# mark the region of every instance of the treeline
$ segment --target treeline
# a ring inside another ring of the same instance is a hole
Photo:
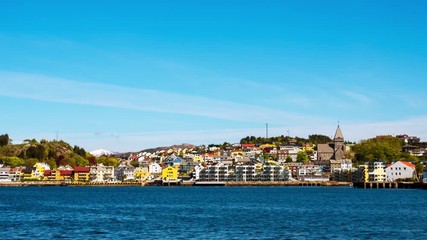
[[[110,166],[118,166],[118,159],[113,156],[108,157],[104,156],[97,158],[88,153],[82,148],[78,146],[73,147],[69,144],[63,141],[55,141],[57,140],[50,141],[43,139],[39,142],[34,139],[27,139],[21,144],[13,144],[8,135],[6,134],[0,136],[0,163],[11,167],[22,166],[31,167],[38,162],[43,162],[48,164],[52,168],[68,165],[72,167],[93,165],[99,163]]]
[[[321,144],[330,142],[332,139],[325,135],[315,134],[313,135],[309,135],[309,139],[297,137],[293,137],[281,135],[281,136],[265,138],[263,137],[248,136],[240,140],[241,145],[242,144],[255,144],[259,145],[264,144],[274,144],[278,146],[281,145],[287,145],[294,144],[298,145],[309,144]]]

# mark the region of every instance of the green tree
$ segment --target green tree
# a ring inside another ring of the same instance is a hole
[[[112,156],[108,157],[106,156],[102,156],[98,158],[96,162],[99,164],[103,163],[102,164],[104,165],[109,166],[118,166],[118,159],[116,157]]]
[[[366,140],[358,144],[354,145],[353,150],[355,154],[355,160],[360,163],[362,162],[385,161],[393,162],[399,160],[401,156],[401,151],[403,143],[400,139],[390,136],[384,136],[380,137]]]
[[[49,158],[51,159],[48,159],[47,163],[50,167],[52,169],[56,169],[57,167],[55,159]]]
[[[314,135],[309,135],[309,142],[317,145],[318,144],[324,144],[332,141],[333,140],[329,137],[325,135],[317,134],[312,134]]]
[[[8,134],[2,134],[4,135],[0,135],[0,147],[8,145],[10,141],[9,136]]]
[[[73,151],[76,155],[77,154],[83,157],[87,156],[86,155],[86,153],[85,149],[82,148],[76,145],[73,147]]]
[[[421,163],[417,163],[416,166],[416,172],[419,174],[423,173],[424,169],[424,165]]]
[[[25,159],[25,166],[28,168],[32,168],[38,161],[39,163],[39,160],[34,158],[27,158],[29,159]]]
[[[0,157],[0,162],[1,162],[7,166],[14,167],[20,166],[24,166],[25,165],[25,161],[22,159],[18,157]]]
[[[286,162],[293,162],[293,159],[289,154],[286,158]]]
[[[85,158],[79,155],[73,155],[74,160],[75,164],[75,166],[87,166],[89,165],[89,161]]]
[[[309,157],[307,153],[303,151],[299,151],[301,152],[298,152],[297,157],[297,162],[300,162],[305,163],[309,161]]]
[[[135,160],[134,160],[130,162],[130,166],[131,165],[136,168],[137,167],[139,167],[139,162]]]
[[[35,158],[41,161],[42,161],[46,160],[48,155],[48,151],[45,146],[40,144],[35,144],[37,145],[31,145],[31,146],[27,148],[25,156],[28,158]]]

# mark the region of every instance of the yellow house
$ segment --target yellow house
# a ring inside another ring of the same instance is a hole
[[[168,181],[176,181],[178,178],[178,170],[174,167],[170,166],[168,167],[163,169],[162,172],[162,179]]]
[[[30,179],[34,179],[41,180],[44,178],[44,173],[46,170],[50,170],[50,168],[48,164],[44,163],[37,163],[32,167],[34,168],[31,173]]]
[[[274,149],[272,148],[276,148],[276,145],[272,144],[264,144],[259,147],[262,149],[269,148]]]
[[[90,177],[90,167],[75,167],[74,170],[74,180],[77,181],[85,182],[89,181]]]
[[[314,144],[304,144],[302,147],[302,151],[307,152],[313,152],[314,150]]]
[[[149,171],[148,167],[139,167],[134,170],[134,177],[136,180],[140,180],[144,179],[150,174]]]
[[[200,156],[196,156],[193,158],[193,162],[195,163],[199,162],[197,163],[203,163],[204,161],[202,157]]]
[[[359,165],[358,170],[358,179],[356,179],[362,182],[368,182],[369,180],[369,170],[368,165]]]

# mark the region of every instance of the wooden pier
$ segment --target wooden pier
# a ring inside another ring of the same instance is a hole
[[[353,182],[353,186],[356,188],[371,189],[418,189],[423,188],[423,184],[422,183],[414,182],[376,182],[372,181],[370,182]]]

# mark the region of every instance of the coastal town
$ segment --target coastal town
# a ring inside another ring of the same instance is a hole
[[[122,154],[115,154],[104,150],[87,153],[82,148],[74,147],[75,152],[82,152],[84,157],[78,156],[80,160],[75,161],[68,165],[66,161],[51,162],[47,161],[38,161],[33,164],[19,164],[10,160],[18,157],[0,156],[0,185],[34,184],[43,185],[155,185],[259,185],[297,185],[313,183],[327,185],[348,185],[364,183],[373,183],[384,188],[394,186],[386,183],[397,183],[401,182],[418,183],[427,183],[427,173],[423,173],[425,162],[421,160],[427,155],[427,149],[418,137],[405,135],[391,136],[378,136],[371,140],[393,139],[401,142],[401,155],[395,159],[372,160],[360,163],[354,149],[358,147],[353,143],[346,142],[339,125],[333,137],[322,143],[298,143],[298,138],[282,137],[289,141],[285,146],[276,142],[262,143],[250,143],[255,137],[243,139],[240,143],[202,146],[185,145],[175,146],[168,148],[150,149],[136,153]],[[27,141],[27,151],[32,148],[32,144],[37,144],[33,141]],[[56,158],[64,161],[65,156],[61,155]],[[372,155],[375,149],[371,149]]]

